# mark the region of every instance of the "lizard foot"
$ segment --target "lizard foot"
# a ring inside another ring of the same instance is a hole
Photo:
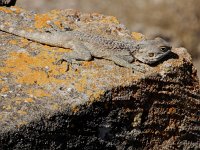
[[[71,65],[73,70],[77,70],[77,66],[80,66],[81,64],[81,62],[77,62],[76,60],[68,59],[60,59],[54,63],[57,65],[61,65],[63,62],[67,62],[66,72],[69,71],[69,66]]]
[[[62,30],[51,21],[47,21],[47,24],[51,26],[52,30],[55,32],[60,32]]]
[[[63,28],[59,28],[56,24],[55,26],[55,23],[51,21],[47,21],[47,24],[51,26],[50,32],[62,32],[71,31],[72,29],[68,26],[64,24],[60,24],[60,26]],[[48,30],[47,29],[47,31],[48,31]]]
[[[148,71],[147,67],[146,67],[143,65],[136,64],[138,65],[134,64],[131,64],[131,66],[133,73],[138,72],[144,73]]]
[[[72,64],[71,61],[72,60],[61,59],[57,60],[54,64],[59,65],[61,65],[64,61],[67,62],[66,73],[69,69],[69,64]]]

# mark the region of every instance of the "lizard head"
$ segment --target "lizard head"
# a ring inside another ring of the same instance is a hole
[[[152,64],[159,61],[160,60],[164,57],[170,52],[172,47],[171,46],[168,42],[161,38],[156,38],[153,40],[147,40],[141,41],[137,44],[136,48],[137,47],[133,54],[135,58],[144,63],[148,64]]]

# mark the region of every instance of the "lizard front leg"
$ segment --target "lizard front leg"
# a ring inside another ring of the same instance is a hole
[[[144,66],[142,65],[137,65],[129,62],[117,56],[113,56],[106,59],[112,60],[115,64],[116,64],[123,67],[130,68],[134,71],[132,72],[136,71],[141,72],[145,72],[146,70]]]
[[[92,56],[90,52],[87,48],[82,42],[78,41],[69,41],[71,42],[67,42],[65,45],[65,47],[68,47],[72,49],[74,51],[67,53],[65,53],[60,60],[57,61],[57,65],[59,63],[63,63],[61,62],[65,61],[69,63],[72,64],[72,60],[87,61],[91,60],[92,58]],[[69,67],[69,66],[68,64],[67,67],[67,71]]]

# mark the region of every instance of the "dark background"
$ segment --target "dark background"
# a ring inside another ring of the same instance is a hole
[[[182,46],[188,49],[188,50],[192,56],[195,66],[198,70],[198,74],[200,77],[200,41],[199,43],[200,35],[200,0],[181,0],[177,1],[173,0],[18,0],[16,5],[28,10],[34,10],[37,12],[46,12],[53,9],[64,9],[68,8],[75,9],[79,10],[83,12],[95,12],[113,16],[117,17],[122,24],[125,24],[130,31],[140,32],[144,34],[148,38],[153,38],[157,36],[163,37],[173,43],[173,47],[178,47]]]

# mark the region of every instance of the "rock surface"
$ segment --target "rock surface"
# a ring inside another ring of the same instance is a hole
[[[153,66],[149,66],[150,71],[145,73],[134,73],[129,69],[117,66],[112,62],[106,60],[98,59],[88,62],[81,62],[81,66],[71,67],[67,73],[65,64],[55,66],[54,62],[64,54],[72,50],[48,46],[33,42],[7,33],[1,32],[0,49],[0,125],[0,149],[109,149],[179,149],[200,148],[200,98],[199,83],[196,70],[191,62],[191,58],[186,49],[182,48],[174,48],[172,53],[160,63]],[[54,11],[44,14],[33,14],[33,12],[28,12],[16,7],[6,8],[0,7],[0,21],[9,26],[19,26],[19,28],[27,30],[31,32],[36,30],[43,32],[45,28],[49,28],[47,21],[52,20],[59,26],[61,23],[66,22],[71,24],[71,28],[79,30],[80,26],[82,30],[99,34],[118,37],[118,39],[131,38],[140,39],[140,34],[132,33],[133,38],[126,29],[114,17],[97,14],[85,14],[72,10]]]

